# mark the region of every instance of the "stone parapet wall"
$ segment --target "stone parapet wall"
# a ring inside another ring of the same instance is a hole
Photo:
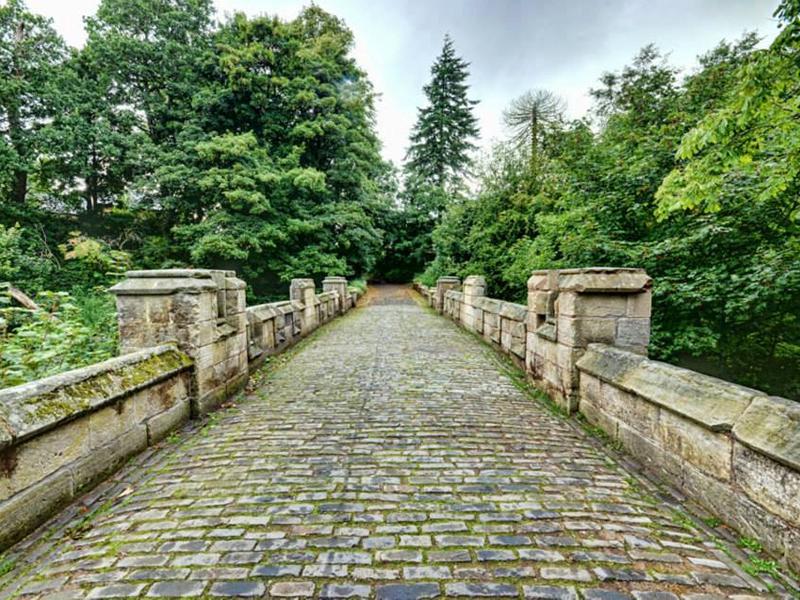
[[[354,307],[358,299],[358,292],[348,292],[346,278],[330,278],[325,279],[327,290],[317,295],[314,291],[313,280],[294,280],[291,294],[295,299],[246,307],[247,323],[248,355],[251,371],[259,367],[267,357],[282,351],[324,324]],[[309,304],[300,300],[302,296]]]
[[[758,539],[772,553],[795,569],[800,569],[800,404],[667,364],[650,360],[638,354],[601,344],[592,344],[576,364],[580,373],[580,397],[578,409],[588,420],[619,442],[645,466],[678,487],[689,496],[745,535]]]
[[[138,351],[100,363],[0,391],[0,551],[34,529],[69,501],[119,468],[128,458],[160,440],[170,431],[188,419],[191,409],[193,361],[173,345],[164,345]]]
[[[795,570],[800,570],[800,404],[647,358],[651,308],[651,280],[642,269],[593,268],[537,271],[529,278],[527,307],[486,297],[486,282],[481,276],[468,276],[460,286],[456,277],[441,278],[435,289],[414,284],[427,303],[513,358],[535,385],[547,393],[567,414],[579,413],[621,445],[651,471],[745,535],[758,539],[769,551]]]
[[[264,358],[289,346],[355,305],[359,294],[349,292],[344,278],[328,278],[325,291],[317,295],[313,279],[293,279],[288,300],[246,308],[244,283],[231,271],[175,269],[131,272],[109,291],[116,295],[121,356],[108,361],[0,391],[0,552],[33,530],[65,504],[118,469],[129,457],[157,442],[188,419],[207,413],[245,386],[250,372],[263,362]]]
[[[481,336],[490,344],[510,357],[519,366],[523,368],[526,354],[526,338],[527,306],[486,297],[486,283],[483,277],[471,276],[465,279],[460,289],[454,285],[456,278],[444,278],[446,288],[441,291],[441,312],[458,323],[464,328]],[[418,284],[414,287],[425,297],[430,305],[435,308],[438,304],[437,292],[429,290]]]

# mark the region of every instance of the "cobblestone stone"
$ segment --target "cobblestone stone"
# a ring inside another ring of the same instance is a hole
[[[81,512],[63,524],[81,535],[48,534],[17,549],[14,559],[33,567],[4,580],[0,598],[27,587],[26,598],[108,598],[200,593],[212,597],[317,597],[410,600],[443,597],[592,598],[657,600],[701,594],[723,597],[760,595],[732,571],[704,532],[676,522],[668,505],[653,501],[645,486],[582,431],[537,403],[494,352],[444,319],[402,297],[361,308],[329,324],[227,410],[217,413],[207,424],[151,451],[114,477],[115,494],[97,498],[104,508],[88,518]]]

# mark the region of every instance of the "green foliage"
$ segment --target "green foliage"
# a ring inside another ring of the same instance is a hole
[[[600,88],[592,92],[597,101],[598,131],[581,121],[551,127],[539,159],[540,186],[532,187],[526,179],[528,154],[516,144],[499,144],[480,168],[480,187],[475,197],[452,205],[433,234],[436,255],[422,278],[431,285],[439,275],[485,275],[493,295],[524,302],[526,281],[533,269],[606,265],[644,267],[655,280],[651,355],[789,397],[800,397],[800,238],[793,212],[797,210],[797,176],[792,167],[796,93],[783,95],[798,79],[785,73],[783,82],[775,64],[788,65],[785,46],[778,58],[767,59],[777,50],[755,51],[757,38],[750,33],[735,44],[723,43],[700,59],[701,68],[679,84],[676,72],[653,47],[646,47],[625,70],[602,76]],[[747,122],[689,153],[696,141],[724,111],[742,113]],[[753,159],[752,173],[729,170],[745,144]],[[713,207],[695,198],[691,185],[711,185],[707,197],[717,202]],[[744,85],[761,62],[770,66],[772,76]],[[760,142],[745,139],[750,134],[764,137]],[[788,125],[785,118],[793,110],[794,124]]]
[[[104,360],[116,355],[117,339],[116,316],[113,299],[107,295],[98,293],[90,294],[80,292],[74,296],[64,292],[43,292],[34,297],[40,310],[32,311],[0,306],[0,319],[19,324],[5,333],[0,333],[0,387],[12,386]]]
[[[7,0],[0,8],[0,195],[19,204],[26,202],[29,186],[29,176],[36,168],[37,156],[47,150],[45,131],[48,127],[48,122],[58,111],[63,100],[58,77],[59,63],[65,53],[65,45],[53,28],[49,20],[29,12],[21,0]]]

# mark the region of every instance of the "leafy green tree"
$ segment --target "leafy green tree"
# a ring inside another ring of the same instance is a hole
[[[28,195],[30,173],[35,169],[38,156],[47,149],[42,142],[41,131],[57,111],[62,101],[56,75],[67,49],[49,20],[28,11],[22,0],[9,0],[0,6],[0,195],[16,203],[24,203]]]
[[[59,74],[61,89],[65,99],[63,108],[43,132],[43,136],[47,141],[48,152],[40,158],[40,186],[70,207],[81,208],[89,213],[120,204],[138,177],[146,173],[151,166],[151,158],[154,148],[148,136],[141,128],[140,118],[119,94],[111,77],[97,60],[91,48],[75,52]]]
[[[197,89],[198,73],[203,66],[204,53],[209,47],[213,14],[212,0],[102,0],[95,15],[86,19],[87,39],[87,52],[92,55],[95,66],[100,66],[113,83],[118,100],[142,112],[146,132],[155,143],[174,141],[184,122],[193,116],[192,98]]]
[[[268,17],[249,18],[239,13],[221,27],[214,37],[214,53],[194,98],[195,116],[181,128],[176,144],[168,148],[157,174],[162,201],[177,236],[178,248],[186,260],[198,265],[235,267],[240,270],[260,295],[285,294],[285,283],[293,277],[368,273],[376,263],[382,243],[382,234],[375,221],[386,208],[387,198],[377,182],[384,170],[374,129],[373,93],[367,78],[349,55],[353,43],[352,34],[340,20],[316,7],[310,7],[291,23]]]
[[[757,52],[737,70],[734,85],[725,103],[702,119],[682,140],[676,154],[681,163],[664,181],[658,192],[659,215],[663,217],[673,210],[696,209],[713,212],[746,194],[751,202],[762,204],[777,202],[782,205],[785,217],[800,223],[800,118],[800,76],[800,42],[798,38],[798,4],[786,0],[775,13],[784,20],[784,29],[769,49]]]
[[[644,267],[655,278],[651,355],[789,397],[800,397],[800,242],[792,211],[797,209],[795,179],[788,177],[786,190],[773,197],[760,195],[769,178],[729,174],[724,185],[709,195],[719,202],[713,211],[699,204],[688,206],[693,190],[671,182],[671,177],[695,175],[698,186],[727,171],[728,159],[749,136],[762,136],[771,143],[770,155],[753,155],[753,161],[762,160],[761,173],[770,177],[778,169],[788,169],[776,157],[792,159],[788,139],[775,139],[780,134],[791,137],[784,115],[792,99],[779,96],[792,79],[773,76],[745,86],[746,74],[770,52],[756,50],[757,37],[749,33],[736,43],[722,43],[700,58],[700,68],[679,83],[677,73],[654,47],[646,47],[623,71],[604,75],[595,94],[599,119],[595,130],[583,121],[553,127],[542,153],[542,179],[538,193],[532,195],[522,179],[528,165],[517,147],[499,146],[481,169],[477,197],[450,207],[433,234],[437,253],[426,274],[430,280],[441,274],[484,274],[493,293],[509,299],[524,300],[525,281],[533,268],[588,267],[601,264]],[[735,105],[746,117],[740,88],[744,86],[774,107],[750,122],[754,130],[739,130],[722,145],[714,142],[690,159],[679,151],[714,115]],[[792,53],[781,45],[781,60]],[[668,197],[675,205],[663,206]]]
[[[468,98],[468,63],[456,55],[453,43],[449,36],[445,36],[442,52],[431,67],[431,81],[422,88],[429,104],[419,109],[417,122],[412,130],[407,158],[407,167],[414,177],[425,183],[442,189],[457,188],[462,177],[466,174],[471,163],[470,152],[475,146],[472,140],[480,135],[477,120],[473,113],[474,106],[479,102]]]

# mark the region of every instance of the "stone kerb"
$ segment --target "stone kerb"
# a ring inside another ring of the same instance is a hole
[[[194,395],[193,410],[195,414],[204,414],[241,388],[246,382],[248,372],[247,323],[244,282],[236,278],[233,271],[173,269],[169,270],[133,271],[126,273],[126,279],[109,290],[116,296],[121,353],[126,353],[172,341],[194,360]]]
[[[604,343],[646,356],[649,340],[652,281],[642,269],[614,268],[598,268],[536,271],[528,281],[528,313],[525,368],[533,380],[563,408],[569,412],[576,411],[579,399],[577,362],[591,343]]]

